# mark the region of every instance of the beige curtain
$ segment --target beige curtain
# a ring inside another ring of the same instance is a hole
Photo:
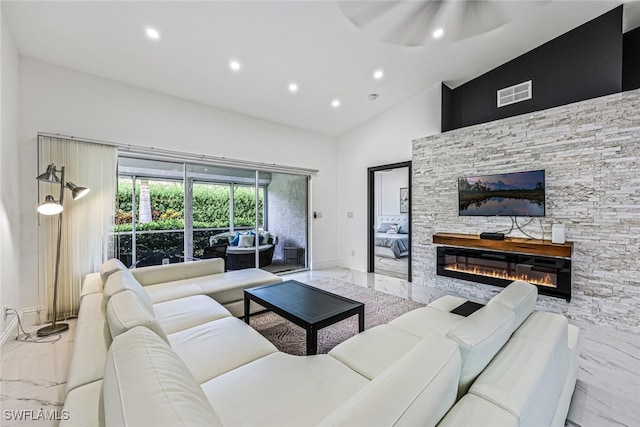
[[[72,182],[78,186],[91,188],[89,194],[78,200],[74,201],[69,190],[65,189],[62,217],[62,232],[57,316],[58,320],[77,314],[80,301],[80,292],[83,279],[86,274],[97,271],[102,262],[112,254],[112,233],[115,204],[117,163],[117,151],[115,147],[67,139],[38,136],[38,170],[34,177],[44,172],[48,164],[54,163],[57,169],[65,167],[65,182]],[[47,314],[48,322],[52,306],[56,255],[58,216],[39,215],[39,276],[41,289],[45,290]],[[38,203],[42,202],[47,194],[52,194],[57,201],[59,197],[59,186],[39,182],[38,187]]]

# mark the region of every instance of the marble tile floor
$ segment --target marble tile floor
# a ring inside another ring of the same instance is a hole
[[[69,362],[71,357],[75,332],[75,319],[65,321],[70,325],[69,331],[60,334],[60,339],[54,342],[42,343],[29,343],[15,340],[16,332],[9,337],[0,349],[0,427],[21,427],[35,425],[39,427],[53,427],[58,425],[66,392],[66,382]],[[33,326],[24,329],[34,333],[39,327]]]
[[[407,280],[408,274],[408,257],[398,259],[381,256],[376,255],[374,259],[374,272],[386,276]]]
[[[571,427],[640,426],[640,335],[623,332],[584,322],[572,322],[582,329],[583,334],[580,370],[566,425]],[[57,426],[57,420],[19,421],[8,419],[6,411],[32,410],[34,418],[41,409],[59,417],[64,399],[68,363],[70,359],[75,329],[75,320],[69,320],[70,330],[62,334],[58,342],[46,344],[25,343],[14,340],[15,334],[0,347],[0,427],[37,425],[42,427]],[[443,291],[436,291],[413,285],[406,281],[376,274],[366,273],[340,268],[291,273],[282,277],[303,281],[315,278],[332,278],[421,302],[426,304],[443,295]]]

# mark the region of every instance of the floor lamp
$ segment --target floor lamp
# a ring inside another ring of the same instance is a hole
[[[47,195],[44,202],[38,206],[37,210],[40,214],[47,215],[58,215],[58,221],[57,242],[53,302],[52,324],[42,328],[37,331],[37,336],[47,336],[65,331],[70,327],[65,323],[57,323],[57,300],[59,276],[62,224],[63,201],[65,188],[71,190],[73,200],[78,200],[89,192],[88,188],[77,186],[71,182],[65,182],[65,168],[61,167],[58,171],[53,163],[47,166],[46,172],[40,175],[35,178],[39,181],[45,182],[59,186],[59,199],[57,202],[52,195]],[[61,176],[58,178],[57,173]]]

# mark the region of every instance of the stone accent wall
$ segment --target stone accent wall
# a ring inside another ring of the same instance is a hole
[[[465,176],[544,169],[546,173],[546,217],[534,220],[524,231],[539,238],[551,239],[552,223],[565,223],[567,241],[574,241],[572,261],[572,302],[544,296],[538,298],[539,309],[563,313],[569,317],[637,332],[640,320],[640,89],[465,128],[413,141],[413,284],[441,289],[477,300],[488,300],[502,288],[436,276],[436,249],[431,236],[437,232],[453,232],[473,234],[510,228],[510,218],[488,217],[458,217],[457,177]],[[519,223],[527,222],[528,218],[520,218]]]

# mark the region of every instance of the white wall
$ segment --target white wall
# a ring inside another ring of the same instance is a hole
[[[335,241],[336,219],[336,176],[335,171],[336,139],[276,124],[118,83],[23,57],[20,61],[20,134],[22,171],[21,177],[25,183],[22,209],[25,214],[22,225],[23,237],[22,255],[24,263],[23,305],[37,305],[36,273],[33,268],[26,268],[35,264],[37,232],[36,201],[36,134],[40,131],[115,142],[124,143],[253,161],[319,169],[319,173],[311,179],[313,209],[324,212],[323,218],[312,222],[312,265],[335,265],[337,245]]]
[[[0,136],[1,140],[0,145],[0,309],[6,305],[15,309],[20,309],[19,293],[23,284],[21,278],[21,260],[19,252],[20,232],[20,191],[16,183],[19,167],[18,122],[18,69],[19,59],[14,42],[0,7],[1,54],[0,81]],[[5,331],[6,327],[15,317],[4,320],[4,309],[0,315],[0,337]]]
[[[408,188],[408,167],[403,167],[386,172],[380,171],[375,174],[379,174],[380,180],[379,179],[380,191],[379,195],[380,201],[380,208],[379,215],[406,216],[406,214],[400,214],[400,188]]]
[[[439,133],[441,112],[441,85],[439,84],[424,91],[342,136],[338,140],[338,254],[340,265],[366,272],[367,258],[367,168],[387,164],[411,160],[413,139]],[[348,212],[353,212],[353,218],[347,218]]]

